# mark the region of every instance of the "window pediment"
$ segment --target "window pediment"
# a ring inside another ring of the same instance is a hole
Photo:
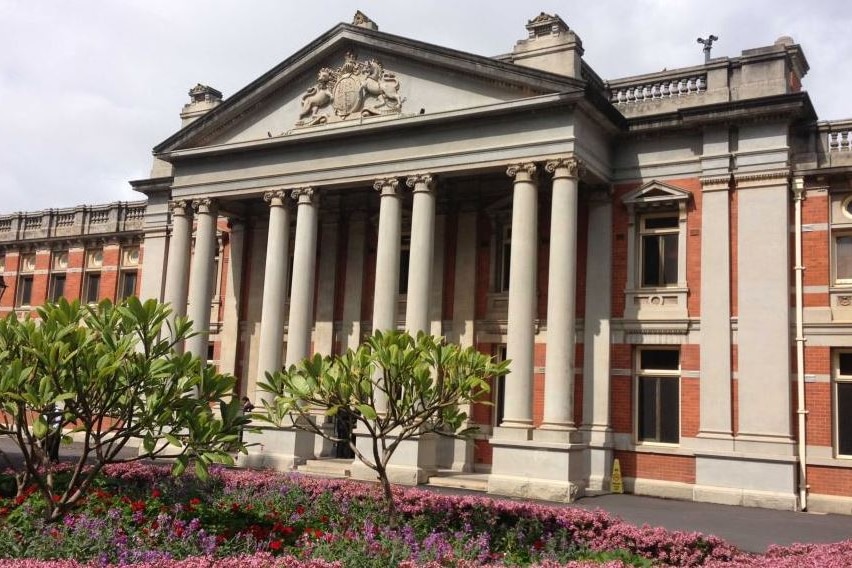
[[[691,197],[691,193],[681,188],[655,180],[653,180],[628,193],[622,198],[622,202],[631,210],[645,210],[659,208],[674,208],[681,204],[685,204]]]

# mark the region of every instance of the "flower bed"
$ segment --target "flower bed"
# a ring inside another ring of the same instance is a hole
[[[238,566],[320,568],[336,566],[378,567],[459,567],[538,566],[542,568],[593,566],[609,567],[666,565],[679,566],[846,566],[852,558],[852,544],[774,548],[764,556],[744,555],[718,538],[629,525],[603,512],[472,497],[452,497],[416,489],[394,488],[399,521],[394,527],[385,510],[378,485],[250,470],[215,469],[207,483],[189,475],[173,478],[165,467],[137,465],[109,466],[83,504],[58,523],[45,523],[38,514],[43,504],[38,493],[0,500],[0,556],[0,566],[65,567],[118,564],[152,567]]]

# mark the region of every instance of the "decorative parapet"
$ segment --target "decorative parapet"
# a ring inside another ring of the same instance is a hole
[[[0,216],[0,243],[7,242],[40,240],[52,238],[141,231],[143,227],[147,201],[136,202],[116,202],[108,204],[81,206],[68,208],[16,213]]]
[[[680,76],[666,77],[655,81],[643,82],[636,84],[610,84],[610,101],[617,106],[627,105],[662,99],[668,99],[703,94],[707,89],[707,76],[705,72],[701,74],[689,74]]]
[[[829,153],[834,152],[845,152],[852,151],[852,120],[847,119],[839,121],[830,121],[823,124],[821,129],[826,137],[826,148]]]

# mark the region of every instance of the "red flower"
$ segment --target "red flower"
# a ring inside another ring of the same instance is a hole
[[[282,548],[282,544],[280,540],[274,540],[270,542],[269,548],[274,551],[278,551]]]
[[[538,538],[533,544],[533,548],[537,550],[541,550],[543,548],[544,544],[542,540]]]
[[[151,497],[155,499],[156,499],[160,498],[162,494],[160,490],[158,488],[154,488],[151,493]]]
[[[298,505],[296,509],[296,513],[299,515],[303,515],[305,511],[304,507],[302,505]]]

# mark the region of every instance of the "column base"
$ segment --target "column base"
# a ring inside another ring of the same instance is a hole
[[[427,433],[401,442],[392,456],[387,468],[388,479],[393,483],[405,485],[419,485],[427,482],[429,478],[437,473],[437,434]],[[356,459],[353,465],[351,474],[353,479],[373,481],[377,480],[377,473]],[[367,456],[373,456],[371,437],[356,433],[356,446],[361,453]]]
[[[606,493],[611,490],[611,479],[613,460],[613,451],[614,443],[612,430],[607,427],[590,426],[581,428],[582,440],[588,445],[587,456],[588,462],[588,479],[587,494],[597,494]]]
[[[292,470],[314,458],[315,434],[297,429],[264,428],[259,432],[245,432],[244,437],[245,444],[256,444],[248,447],[248,454],[240,454],[237,458],[237,465],[241,467],[254,468],[270,468],[283,471]]]
[[[587,445],[565,441],[553,441],[554,432],[533,432],[534,441],[497,436],[491,438],[492,454],[492,467],[487,490],[491,494],[564,502],[571,502],[583,495],[588,483],[586,460]],[[575,431],[574,436],[577,440],[579,436]],[[562,440],[570,438],[569,433]]]
[[[458,472],[469,472],[473,471],[474,456],[474,440],[467,438],[457,438],[449,436],[438,435],[436,442],[436,464],[439,469],[447,469]]]

